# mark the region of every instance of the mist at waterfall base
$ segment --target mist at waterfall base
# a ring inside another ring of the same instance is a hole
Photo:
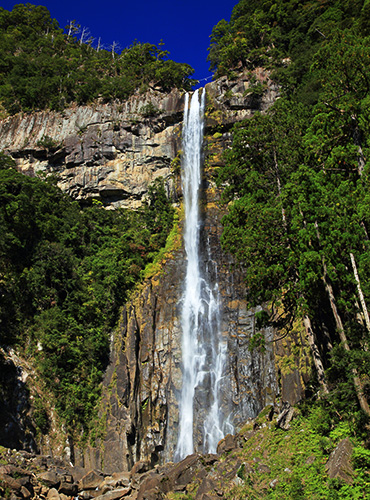
[[[195,451],[206,453],[215,453],[219,441],[225,436],[225,427],[229,433],[234,429],[221,409],[221,399],[220,386],[224,373],[227,346],[220,333],[220,310],[217,280],[210,281],[210,275],[217,275],[216,263],[212,260],[209,245],[201,251],[201,218],[199,206],[202,180],[202,151],[204,120],[205,96],[204,89],[194,91],[189,108],[189,94],[186,95],[183,128],[182,188],[184,197],[185,218],[184,245],[187,259],[181,318],[182,334],[182,387],[179,402],[179,420],[178,439],[175,454],[175,460],[180,460]],[[199,422],[203,423],[201,443],[194,443],[194,428],[199,426]]]
[[[131,1],[113,0],[64,0],[60,3],[53,0],[30,0],[29,3],[47,7],[53,17],[58,21],[61,28],[65,27],[70,21],[75,20],[83,27],[87,28],[94,39],[93,46],[95,46],[99,38],[105,49],[109,50],[114,41],[118,46],[118,52],[132,44],[136,40],[142,43],[151,43],[157,45],[162,39],[165,44],[164,49],[169,51],[171,60],[181,63],[187,63],[195,69],[194,78],[200,80],[211,77],[207,60],[210,37],[213,27],[222,19],[229,20],[233,7],[239,2],[235,0],[204,0],[200,2],[196,0],[157,0],[157,2],[143,0],[139,3]],[[2,0],[0,6],[7,10],[12,10],[15,4],[26,4],[28,1]]]

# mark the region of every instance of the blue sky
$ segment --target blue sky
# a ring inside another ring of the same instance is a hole
[[[54,0],[34,1],[30,0],[29,3],[46,6],[61,27],[65,27],[70,20],[75,20],[82,26],[89,28],[91,35],[98,40],[99,36],[107,49],[116,41],[122,49],[128,46],[135,40],[158,44],[162,38],[165,44],[164,48],[170,52],[170,58],[176,61],[190,64],[195,70],[194,77],[198,79],[208,78],[211,74],[207,60],[210,37],[213,26],[223,19],[229,20],[233,8],[239,0],[86,0]],[[16,3],[28,3],[6,0],[0,0],[0,6],[11,11]]]

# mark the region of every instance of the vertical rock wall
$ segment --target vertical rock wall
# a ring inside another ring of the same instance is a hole
[[[97,199],[110,208],[121,207],[135,208],[140,205],[150,184],[158,177],[165,178],[170,192],[173,185],[171,178],[171,161],[177,154],[183,109],[183,95],[175,89],[169,94],[151,90],[145,94],[136,94],[126,101],[69,108],[60,113],[45,111],[29,115],[19,114],[0,121],[0,150],[12,156],[21,171],[28,175],[53,174],[57,175],[59,187],[75,199],[85,202]]]

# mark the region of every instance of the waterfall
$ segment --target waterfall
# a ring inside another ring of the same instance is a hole
[[[205,100],[205,90],[200,94],[198,90],[194,92],[189,108],[189,97],[186,93],[183,130],[182,183],[185,208],[185,222],[184,241],[187,260],[181,317],[182,335],[182,386],[179,404],[179,427],[175,459],[180,460],[195,451],[210,453],[216,452],[217,443],[224,435],[226,420],[221,409],[221,388],[226,358],[226,343],[220,336],[220,312],[216,262],[212,262],[210,245],[203,244],[204,249],[201,253],[201,221],[199,205],[201,182],[202,150]],[[195,447],[193,438],[197,431],[197,442]]]

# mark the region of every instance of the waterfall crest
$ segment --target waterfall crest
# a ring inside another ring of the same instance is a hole
[[[205,92],[203,88],[202,93],[197,90],[193,94],[190,105],[188,93],[185,99],[183,134],[182,181],[185,209],[185,222],[184,241],[187,260],[181,317],[182,335],[182,388],[179,403],[179,427],[175,459],[180,460],[195,451],[210,453],[216,452],[217,443],[224,436],[225,418],[221,410],[221,388],[226,358],[227,346],[220,333],[220,303],[218,294],[217,273],[216,263],[212,261],[210,247],[206,243],[201,253],[201,220],[199,206],[201,179],[203,133],[204,123]],[[198,443],[194,444],[194,426],[201,427],[201,435],[196,437]],[[228,431],[234,430],[230,424]]]

